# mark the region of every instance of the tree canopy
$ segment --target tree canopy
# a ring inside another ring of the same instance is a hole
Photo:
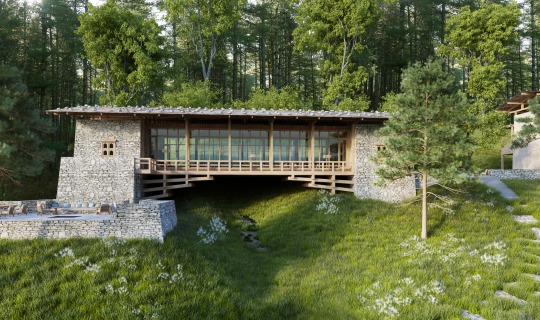
[[[377,174],[384,180],[394,180],[415,174],[420,175],[422,182],[422,238],[427,238],[427,185],[428,177],[436,178],[440,183],[454,183],[463,181],[466,177],[465,171],[472,148],[472,142],[463,128],[472,121],[467,112],[468,103],[466,97],[455,92],[455,81],[453,76],[443,70],[441,61],[434,60],[423,64],[417,63],[404,70],[402,85],[402,93],[396,95],[392,101],[394,112],[378,133],[384,141],[385,148],[378,155],[378,160],[383,163],[377,170]]]
[[[144,12],[136,11],[113,0],[108,0],[104,5],[97,7],[91,7],[87,13],[80,16],[81,24],[77,32],[82,38],[87,56],[92,64],[101,71],[95,80],[95,84],[100,88],[104,89],[104,94],[100,100],[102,104],[123,106],[132,105],[149,104],[155,94],[153,90],[161,71],[161,47],[163,40],[159,34],[161,30],[154,19],[146,17]]]

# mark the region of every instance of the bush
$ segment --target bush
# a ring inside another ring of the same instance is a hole
[[[217,100],[219,93],[200,80],[199,82],[187,82],[182,84],[179,90],[165,93],[163,97],[163,104],[170,106],[178,106],[196,108],[216,108],[219,106],[213,101]]]
[[[279,89],[272,87],[267,90],[261,89],[257,89],[251,94],[250,99],[244,102],[240,101],[235,101],[233,104],[234,108],[238,109],[242,108],[251,109],[271,109],[275,110],[280,109],[310,109],[309,105],[301,100],[300,96],[296,89],[290,87],[286,87]]]

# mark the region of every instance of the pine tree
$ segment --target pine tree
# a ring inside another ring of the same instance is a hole
[[[29,98],[27,89],[21,79],[21,73],[15,68],[0,64],[0,179],[4,183],[8,181],[16,182],[24,176],[35,176],[41,173],[47,161],[51,160],[51,152],[43,148],[42,144],[44,135],[51,132],[51,127],[40,117],[39,110],[33,106]]]
[[[383,162],[376,174],[385,180],[394,180],[415,174],[421,176],[422,186],[422,238],[427,238],[427,224],[428,198],[427,185],[428,177],[436,178],[441,184],[461,182],[467,177],[464,171],[472,146],[471,142],[463,127],[471,121],[466,111],[467,107],[467,98],[454,92],[454,78],[449,74],[443,71],[441,61],[431,61],[423,65],[416,63],[405,70],[403,74],[402,89],[403,93],[397,95],[392,100],[393,106],[389,109],[396,110],[382,128],[378,132],[384,139],[385,150],[380,151],[377,158]]]

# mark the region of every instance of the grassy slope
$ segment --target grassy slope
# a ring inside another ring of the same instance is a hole
[[[377,319],[398,315],[403,319],[459,319],[461,309],[467,309],[488,319],[540,318],[540,298],[532,293],[540,290],[539,285],[525,276],[524,272],[540,274],[536,255],[540,255],[540,246],[526,239],[533,239],[530,227],[515,224],[510,217],[517,212],[539,214],[535,210],[540,204],[530,191],[540,192],[540,182],[530,182],[515,190],[527,196],[527,206],[519,206],[520,200],[516,200],[514,213],[509,213],[505,207],[508,203],[477,184],[460,196],[450,216],[433,209],[430,218],[430,239],[426,242],[410,238],[420,233],[419,206],[398,206],[375,201],[361,201],[350,195],[340,195],[339,214],[329,215],[315,209],[323,196],[316,191],[281,183],[259,186],[257,181],[245,180],[242,187],[231,186],[232,180],[200,184],[201,187],[183,191],[177,200],[179,224],[162,245],[150,241],[106,242],[94,240],[44,241],[0,241],[0,318],[108,318],[277,319]],[[261,240],[271,251],[260,252],[240,241],[241,215],[248,215],[259,222]],[[206,227],[214,214],[226,219],[230,231],[213,245],[201,244],[196,234],[200,226]],[[530,302],[525,307],[493,297],[494,290],[503,289]],[[481,255],[494,258],[498,253],[505,257],[503,266],[483,261]],[[66,246],[72,249],[74,257],[57,255]],[[496,241],[506,244],[507,249],[485,248]]]

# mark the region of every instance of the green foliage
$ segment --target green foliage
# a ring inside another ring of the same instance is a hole
[[[430,61],[423,65],[416,63],[405,70],[403,74],[402,87],[403,92],[390,99],[388,106],[391,110],[396,110],[378,133],[384,140],[385,149],[380,151],[377,156],[382,165],[377,168],[376,172],[378,176],[387,181],[391,181],[415,174],[421,175],[422,181],[422,238],[427,238],[427,181],[428,177],[433,177],[441,183],[456,183],[463,182],[466,178],[465,169],[469,167],[468,161],[472,148],[470,136],[464,131],[464,126],[472,123],[472,119],[467,112],[467,99],[462,95],[454,93],[454,78],[449,74],[443,71],[441,61]]]
[[[237,0],[233,1],[227,0],[202,1],[198,0],[165,0],[164,5],[167,11],[167,16],[168,20],[178,25],[180,33],[189,40],[194,47],[201,65],[204,80],[206,81],[210,79],[214,58],[216,57],[218,41],[221,35],[232,27],[235,21],[239,19],[239,10],[245,2],[245,0]]]
[[[367,72],[365,67],[356,62],[357,55],[365,49],[360,39],[366,32],[368,27],[375,22],[378,16],[376,1],[366,0],[342,0],[336,1],[309,0],[301,1],[298,7],[298,14],[296,18],[298,26],[293,33],[295,40],[295,47],[297,51],[308,50],[315,52],[321,51],[323,55],[322,70],[327,80],[326,87],[323,93],[323,106],[337,105],[346,100],[344,109],[352,108],[356,110],[362,110],[364,104],[359,96],[361,85],[367,80]],[[352,102],[358,99],[357,103]]]
[[[540,132],[540,97],[536,97],[529,100],[529,111],[532,116],[533,117],[529,117],[517,119],[515,121],[524,123],[521,129],[518,133],[517,137],[513,140],[511,145],[512,149],[520,148],[524,148],[531,142],[537,139]]]
[[[79,18],[81,25],[77,32],[82,38],[88,58],[100,71],[95,81],[96,86],[105,90],[104,94],[101,98],[101,104],[124,106],[128,105],[147,104],[155,98],[152,88],[156,86],[162,66],[160,62],[163,39],[159,34],[161,30],[154,19],[146,17],[145,13],[136,11],[120,4],[115,0],[108,0],[104,5],[97,7],[90,6],[90,10]]]
[[[505,76],[500,75],[505,63],[499,58],[509,50],[517,36],[516,28],[519,24],[520,10],[516,3],[502,4],[483,2],[477,10],[472,10],[468,6],[461,8],[458,14],[450,17],[447,22],[447,37],[449,44],[441,46],[440,53],[454,59],[462,66],[470,68],[469,81],[467,85],[469,94],[477,98],[492,102],[499,98],[506,82]]]
[[[469,134],[480,130],[477,143],[486,146],[492,145],[500,140],[506,132],[503,125],[507,122],[505,115],[494,110],[498,104],[506,99],[505,87],[508,80],[503,73],[506,61],[504,57],[515,43],[517,35],[516,29],[519,25],[520,10],[516,3],[502,4],[482,2],[479,8],[474,10],[467,6],[462,8],[457,14],[448,18],[447,25],[447,39],[449,43],[440,46],[439,53],[457,61],[461,68],[469,70],[467,86],[467,93],[475,99],[468,111],[478,118],[473,128],[469,128]]]
[[[471,142],[464,131],[463,126],[472,122],[466,110],[468,104],[466,98],[453,92],[454,88],[454,78],[449,74],[444,72],[439,61],[433,61],[422,65],[418,63],[411,66],[404,71],[402,86],[403,93],[396,95],[387,101],[386,108],[395,111],[378,133],[384,141],[385,149],[379,153],[378,157],[384,164],[376,171],[381,178],[393,180],[408,176],[415,173],[426,174],[434,177],[443,182],[454,182],[463,181],[465,177],[463,169],[468,166],[467,160],[472,148]]]
[[[240,101],[234,101],[234,108],[259,109],[275,110],[280,109],[306,109],[310,107],[300,99],[298,91],[291,87],[286,87],[279,89],[272,87],[266,90],[262,89],[257,89],[252,92],[250,99],[244,102]]]
[[[210,88],[205,82],[200,81],[192,83],[190,82],[185,82],[181,84],[179,90],[165,93],[163,97],[163,103],[168,106],[178,106],[196,108],[216,108],[219,106],[215,102],[219,96],[219,92]]]
[[[15,181],[25,176],[35,176],[40,174],[48,161],[52,160],[52,153],[43,147],[43,137],[51,132],[51,128],[46,121],[42,119],[39,110],[35,108],[28,94],[27,87],[22,81],[20,71],[16,68],[0,64],[0,180],[8,180]]]

